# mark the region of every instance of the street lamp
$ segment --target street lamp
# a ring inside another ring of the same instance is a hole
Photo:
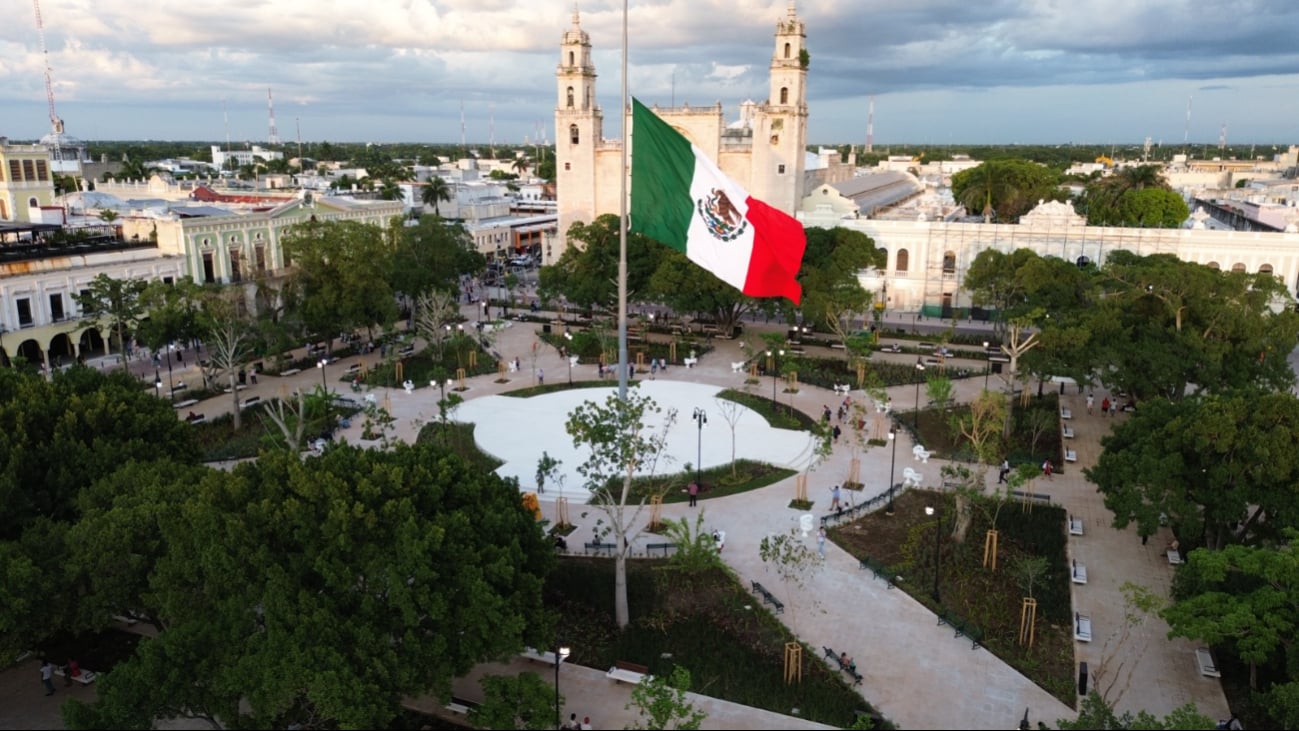
[[[916,381],[915,398],[916,403],[915,407],[914,426],[917,432],[916,436],[919,437],[918,429],[919,405],[919,387],[923,376],[918,376]],[[925,371],[925,366],[921,360],[917,360],[915,366],[916,370],[922,373]]]
[[[155,374],[155,397],[160,399],[160,390],[162,383],[158,372],[156,369]]]
[[[322,389],[326,391],[328,390],[327,385],[325,369],[328,363],[328,358],[323,358],[318,361],[317,366],[320,370],[322,378]]]
[[[568,365],[568,382],[571,387],[572,385],[572,369],[571,344],[566,351],[566,358]],[[563,334],[566,341],[572,342],[573,338],[571,332],[566,329]]]
[[[562,725],[561,715],[562,711],[560,702],[559,681],[559,672],[561,663],[571,654],[571,649],[566,646],[558,646],[555,651],[555,729],[561,729]]]
[[[925,509],[926,516],[934,516],[936,520],[935,533],[935,570],[934,583],[932,593],[932,598],[936,604],[941,604],[939,589],[939,582],[941,527],[941,516],[935,506],[927,505]]]
[[[702,430],[707,421],[706,413],[702,408],[696,407],[693,412],[693,417],[697,424],[698,437],[697,440],[697,473],[696,484],[702,486],[701,470],[702,458]]]
[[[891,426],[888,435],[889,441],[892,442],[892,449],[890,467],[890,478],[888,490],[889,499],[885,511],[886,515],[893,515],[894,511],[893,499],[894,493],[894,470],[896,458],[896,448],[897,444],[896,433],[896,426]]]
[[[985,384],[984,391],[987,391],[988,387],[988,380],[991,370],[991,360],[988,360],[985,366]],[[983,345],[985,352],[985,357],[988,355],[989,341],[983,341]]]
[[[768,359],[768,368],[771,372],[773,377],[773,410],[778,407],[777,396],[776,391],[777,387],[778,375],[775,368],[775,355],[784,356],[786,352],[782,349],[778,351],[767,350],[766,354]]]

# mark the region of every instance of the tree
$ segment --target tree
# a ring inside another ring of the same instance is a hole
[[[644,725],[638,722],[630,724],[627,729],[699,729],[707,716],[703,711],[697,710],[692,702],[688,700],[686,694],[690,687],[691,677],[689,671],[683,667],[675,665],[669,677],[655,676],[644,679],[632,689],[632,701],[624,707],[628,710],[636,709],[641,718],[648,722]]]
[[[419,295],[415,309],[415,330],[436,353],[439,363],[444,359],[446,345],[451,337],[451,324],[458,321],[460,316],[454,295],[440,290],[432,290]]]
[[[1118,225],[1152,228],[1180,228],[1187,220],[1190,214],[1189,208],[1181,195],[1171,190],[1156,188],[1131,191],[1123,195],[1118,204]]]
[[[731,434],[731,444],[732,448],[731,457],[732,477],[737,477],[736,448],[736,431],[739,421],[748,410],[736,402],[725,398],[717,397],[715,403],[723,418],[729,426]]]
[[[553,548],[521,501],[516,483],[474,469],[470,464],[429,444],[384,451],[337,446],[317,460],[274,451],[227,472],[213,470],[165,512],[161,532],[169,547],[150,572],[153,604],[168,628],[112,671],[113,680],[99,687],[99,704],[74,711],[80,727],[147,727],[159,716],[212,717],[231,727],[282,727],[292,724],[377,728],[397,716],[402,696],[429,693],[449,697],[452,680],[484,661],[507,656],[550,635],[552,628],[541,598],[543,578],[555,562]]]
[[[330,341],[340,332],[362,327],[372,331],[376,325],[385,326],[396,320],[397,312],[394,293],[389,283],[393,250],[379,227],[350,221],[322,222],[311,221],[292,226],[284,235],[284,250],[293,263],[284,291],[286,304],[313,338]]]
[[[141,297],[147,285],[144,279],[132,279],[120,280],[101,273],[91,280],[88,287],[74,297],[85,319],[97,323],[106,322],[117,335],[120,362],[125,363],[127,334],[135,329],[143,312]]]
[[[201,288],[187,277],[171,284],[158,280],[150,281],[140,295],[140,304],[146,315],[138,324],[137,330],[140,341],[155,353],[161,353],[167,362],[170,383],[173,359],[169,350],[169,345],[176,342],[185,343],[201,334],[198,317]]]
[[[459,276],[480,272],[485,265],[485,258],[476,251],[471,237],[463,225],[444,221],[437,217],[421,217],[415,226],[390,227],[388,234],[392,239],[391,271],[388,277],[392,290],[412,298],[432,289],[445,290],[456,296],[459,291]]]
[[[577,244],[569,246],[555,263],[539,270],[539,284],[542,295],[547,298],[562,294],[570,302],[587,310],[597,307],[612,309],[617,301],[617,281],[619,250],[619,221],[616,215],[604,214],[589,224],[578,222],[569,227],[568,238]],[[669,249],[639,234],[628,234],[628,283],[629,301],[649,290],[651,278]]]
[[[676,520],[664,519],[662,532],[665,538],[677,547],[669,559],[670,565],[687,573],[699,573],[722,565],[717,542],[704,526],[704,518],[705,510],[700,510],[695,515],[694,525],[685,517]]]
[[[1170,188],[1160,169],[1156,165],[1126,166],[1114,174],[1089,184],[1077,203],[1077,210],[1087,216],[1089,225],[1129,226],[1175,228],[1180,227],[1190,213],[1183,198]]]
[[[785,588],[787,602],[791,602],[793,588],[803,588],[806,576],[824,567],[824,558],[796,535],[796,531],[792,529],[789,532],[764,536],[759,545],[759,555],[763,563],[774,567]],[[791,627],[797,635],[796,618],[791,620]]]
[[[1176,709],[1161,720],[1145,710],[1134,716],[1130,711],[1118,716],[1111,705],[1093,690],[1082,700],[1078,719],[1060,719],[1056,721],[1058,728],[1079,731],[1133,729],[1153,730],[1158,729],[1181,730],[1202,729],[1207,730],[1219,728],[1214,720],[1198,712],[1193,704],[1189,703]]]
[[[666,435],[676,421],[676,410],[669,410],[663,417],[661,430],[653,432],[646,419],[663,411],[652,398],[629,392],[624,400],[616,394],[609,395],[603,405],[587,401],[570,413],[565,426],[575,448],[587,447],[589,456],[577,469],[593,494],[592,501],[611,520],[607,530],[612,532],[615,540],[615,617],[619,628],[626,628],[629,622],[626,575],[626,561],[632,540],[640,530],[631,531],[644,505],[637,506],[629,515],[627,503],[633,475],[647,470],[651,475],[666,445]],[[620,477],[622,484],[616,498],[609,484]]]
[[[119,214],[114,209],[102,209],[99,214],[99,218],[107,223],[112,223],[119,218]]]
[[[690,261],[683,253],[665,246],[658,245],[660,258],[648,283],[647,297],[667,305],[679,313],[697,313],[713,320],[721,333],[732,333],[745,314],[753,310],[758,300],[744,295],[740,291],[719,279],[715,275]]]
[[[484,701],[478,706],[470,711],[469,720],[476,728],[495,729],[526,729],[536,731],[544,731],[554,728],[554,721],[563,705],[564,697],[558,696],[560,707],[555,706],[556,699],[553,687],[543,681],[536,672],[523,672],[516,676],[488,675],[479,680],[484,692]]]
[[[252,329],[242,305],[243,289],[215,290],[204,300],[199,320],[209,350],[208,369],[214,377],[225,376],[228,380],[232,401],[233,431],[238,432],[241,427],[241,401],[238,389],[238,374],[249,360]]]
[[[426,205],[431,205],[434,209],[434,215],[440,217],[439,203],[452,201],[453,190],[444,178],[434,175],[429,177],[421,192],[421,201]]]
[[[932,402],[936,404],[941,411],[946,411],[949,404],[952,400],[953,389],[954,389],[952,380],[943,376],[935,375],[929,377],[926,381],[926,394]]]
[[[952,176],[952,190],[954,198],[969,210],[982,212],[988,224],[995,218],[1000,222],[1013,223],[1043,200],[1063,200],[1065,193],[1059,189],[1059,175],[1047,167],[1026,160],[1003,159],[986,161],[975,167],[961,171]]]
[[[1004,394],[986,390],[981,392],[970,405],[969,415],[953,416],[951,423],[955,430],[970,442],[971,447],[978,460],[985,464],[994,464],[1003,452],[1001,436],[1008,418],[1007,400]]]
[[[872,240],[860,232],[840,227],[829,230],[815,227],[807,229],[807,247],[798,278],[803,287],[804,297],[801,305],[805,320],[829,329],[845,347],[845,358],[849,357],[847,341],[856,328],[856,321],[870,309],[874,296],[860,285],[859,272],[872,267],[884,267],[887,253],[876,248]]]

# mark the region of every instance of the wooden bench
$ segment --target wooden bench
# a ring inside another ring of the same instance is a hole
[[[453,713],[460,715],[467,715],[472,711],[478,708],[480,704],[469,700],[453,696],[450,702],[444,707]]]
[[[1065,462],[1077,462],[1077,455],[1075,449],[1066,449],[1064,455],[1065,453]]]
[[[1092,626],[1090,616],[1075,612],[1075,623],[1074,636],[1076,641],[1085,642],[1091,642],[1092,638]]]
[[[190,407],[195,405],[200,402],[196,399],[188,399],[174,404],[174,408],[178,410]]]
[[[1075,433],[1072,426],[1065,424],[1062,429],[1062,434],[1063,438],[1067,439],[1071,439],[1075,438]]]
[[[617,547],[615,543],[588,542],[584,544],[584,549],[586,553],[605,553],[611,556]]]
[[[286,370],[282,371],[278,374],[281,377],[287,377],[291,376],[296,375],[302,372],[300,368],[291,368]]]
[[[92,671],[81,669],[77,675],[73,676],[72,680],[83,685],[90,685],[95,681],[97,674]],[[53,673],[60,677],[65,677],[65,671],[61,668],[56,668]]]
[[[764,586],[757,581],[752,582],[754,592],[761,595],[764,601],[771,605],[772,609],[776,609],[776,614],[782,614],[785,610],[785,605],[773,594]]]
[[[568,655],[558,655],[553,651],[546,651],[542,652],[527,646],[520,656],[526,659],[546,664],[553,667],[557,664],[557,657],[559,665],[563,663]]]
[[[1030,500],[1046,504],[1051,503],[1051,497],[1049,494],[1025,492],[1021,491],[1012,491],[1009,496],[1017,498],[1027,501]]]
[[[1083,585],[1087,584],[1087,570],[1085,564],[1080,564],[1075,559],[1072,563],[1071,579],[1073,583]]]
[[[1069,518],[1069,535],[1080,536],[1084,535],[1084,527],[1082,519],[1071,516]]]
[[[859,685],[863,682],[863,677],[859,671],[852,665],[847,666],[843,665],[840,656],[834,652],[832,648],[823,646],[828,664],[833,663],[834,666],[847,673],[854,678],[854,685]]]
[[[254,396],[244,399],[241,403],[241,408],[248,408],[248,407],[260,404],[262,400],[260,396]]]
[[[1216,668],[1211,651],[1206,647],[1200,647],[1195,650],[1196,659],[1201,675],[1208,677],[1221,678],[1221,672]]]
[[[1060,408],[1060,414],[1061,418],[1065,420],[1072,420],[1072,411],[1068,408]]]
[[[656,550],[661,550],[666,558],[669,552],[676,549],[676,544],[669,542],[662,542],[660,543],[651,543],[646,545],[646,550],[647,554],[651,553]]]
[[[615,662],[615,665],[606,673],[606,677],[618,682],[627,682],[633,684],[638,684],[644,680],[652,677],[649,673],[649,668],[646,666],[620,660]]]
[[[362,366],[360,362],[350,364],[344,371],[344,375],[350,375],[358,373],[361,369]]]
[[[408,345],[403,347],[398,350],[398,356],[405,357],[413,355],[415,351],[415,346],[412,345]]]
[[[1170,565],[1178,565],[1183,563],[1183,560],[1178,549],[1171,548],[1167,550],[1167,558]]]

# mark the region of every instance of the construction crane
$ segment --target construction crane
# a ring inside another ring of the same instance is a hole
[[[50,67],[39,0],[33,0],[33,3],[41,50],[44,62],[44,79],[48,105],[48,113],[55,140],[52,151],[57,170],[62,160],[61,139],[64,129],[64,123],[57,115],[52,87]]]

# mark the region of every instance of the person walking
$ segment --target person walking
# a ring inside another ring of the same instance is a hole
[[[1010,467],[1008,459],[1004,459],[1000,466],[998,484],[1002,484],[1007,482],[1007,478],[1010,471]]]
[[[1048,479],[1052,479],[1053,465],[1049,458],[1043,462],[1042,469],[1043,473]]]
[[[536,373],[538,385],[544,385],[544,369],[538,368]]]
[[[840,509],[841,493],[841,487],[837,484],[831,488],[832,499],[832,503],[830,507],[831,511],[836,511]]]
[[[40,675],[42,683],[46,690],[45,696],[49,696],[55,693],[55,688],[52,681],[53,671],[53,667],[48,659],[43,659],[40,668]]]
[[[1101,407],[1103,415],[1109,416],[1111,403],[1109,399],[1106,397],[1102,399]]]
[[[689,504],[690,507],[697,507],[697,499],[699,486],[697,481],[691,481],[688,486]]]
[[[824,560],[825,556],[826,532],[824,527],[821,527],[818,531],[817,543],[818,545],[818,555]]]
[[[1086,400],[1086,408],[1089,415],[1093,414],[1094,398],[1094,394],[1089,393]]]
[[[837,423],[833,428],[832,433],[833,440],[836,444],[841,436],[842,431],[840,426]]]

